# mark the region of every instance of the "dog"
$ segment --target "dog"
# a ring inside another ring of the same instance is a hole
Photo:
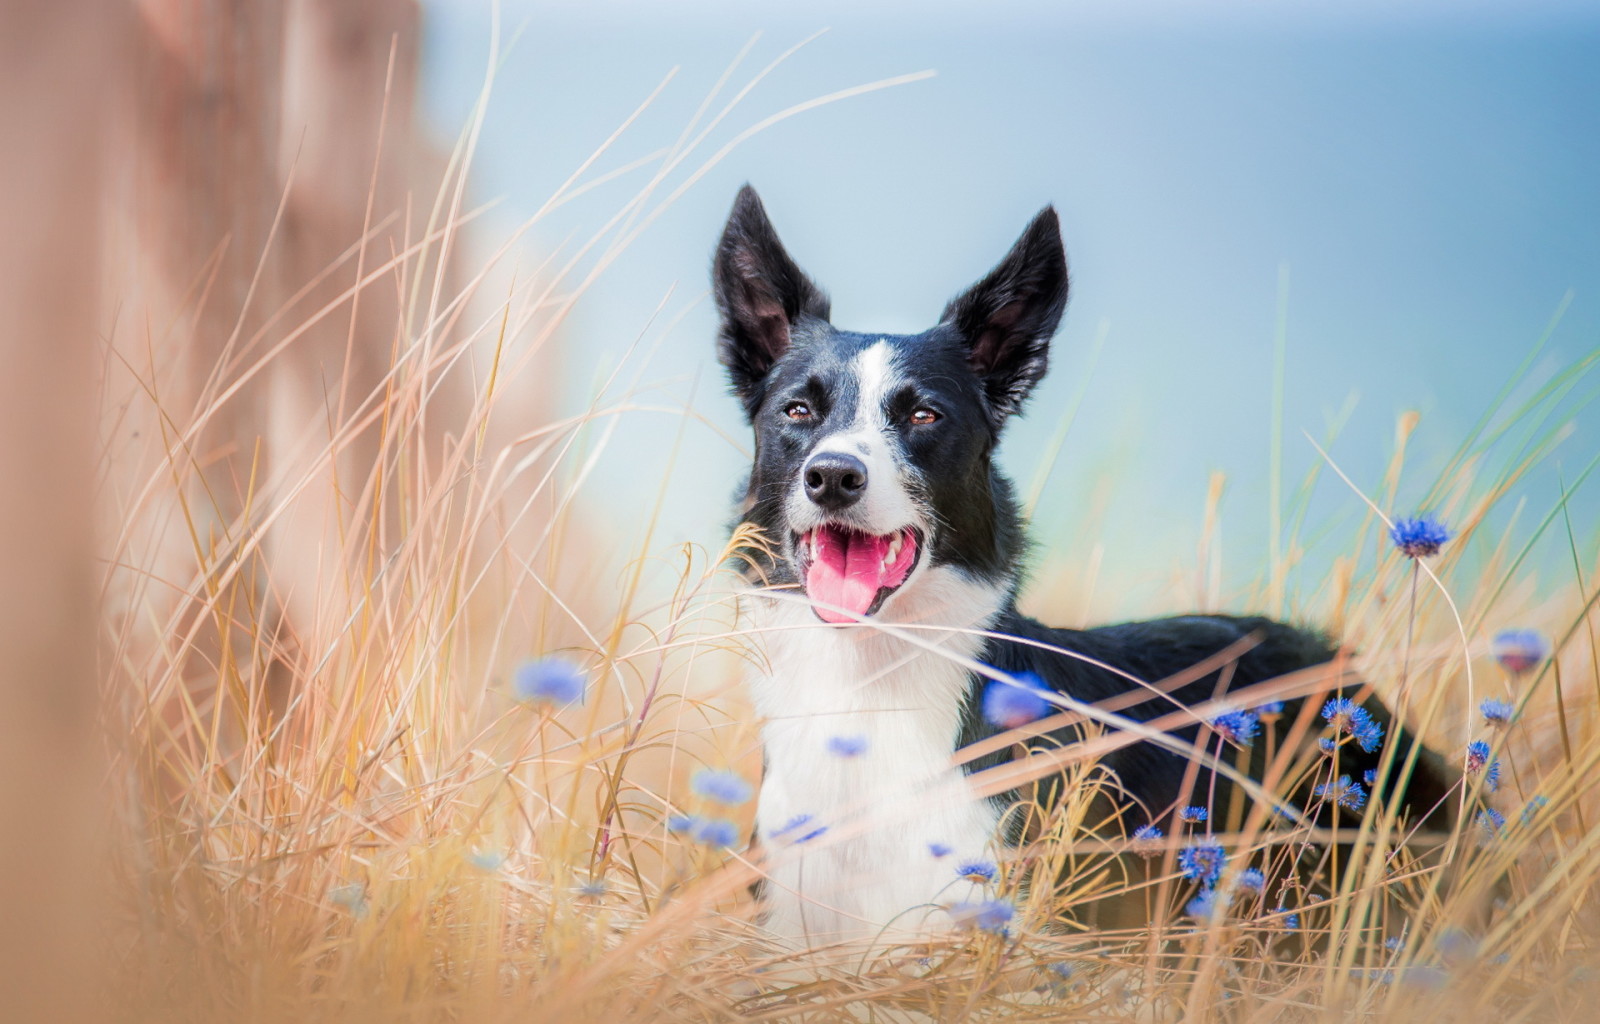
[[[1052,629],[1017,612],[1025,533],[1012,487],[993,463],[1002,432],[1043,376],[1068,297],[1068,268],[1055,209],[1041,210],[998,266],[947,305],[937,325],[914,336],[850,332],[832,326],[828,299],[786,252],[756,192],[747,185],[739,192],[713,258],[713,292],[720,320],[717,355],[754,434],[754,460],[737,502],[736,528],[761,539],[742,548],[742,570],[764,658],[750,685],[766,757],[755,826],[768,866],[762,889],[767,930],[798,945],[922,935],[958,926],[962,910],[983,898],[995,851],[1020,840],[1014,793],[977,798],[965,773],[1014,756],[1015,745],[964,767],[952,762],[958,748],[1001,732],[981,711],[984,687],[1032,677],[1073,708],[1127,698],[1140,684],[1170,679],[1236,645],[1243,653],[1163,697],[1133,702],[1118,713],[1138,723],[1333,659],[1336,651],[1317,633],[1263,618],[1199,614],[1080,630]],[[1178,833],[1177,813],[1198,795],[1233,793],[1231,780],[1188,753],[1207,723],[1196,718],[1164,732],[1173,741],[1128,743],[1101,758],[1127,795],[1118,812],[1125,835],[1142,826]],[[1311,744],[1330,729],[1316,714],[1327,699],[1349,696],[1398,745],[1387,774],[1366,784],[1382,797],[1399,799],[1414,820],[1448,816],[1453,775],[1359,686],[1289,699],[1269,725],[1281,743],[1298,735]],[[1355,779],[1381,768],[1379,743],[1344,743],[1339,768]],[[1081,736],[1069,730],[1048,738],[1064,746]]]

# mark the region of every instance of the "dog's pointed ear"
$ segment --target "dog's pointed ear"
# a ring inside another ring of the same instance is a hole
[[[803,318],[828,319],[829,300],[789,257],[770,222],[758,194],[747,184],[740,190],[718,246],[713,265],[714,296],[721,319],[717,355],[728,372],[732,387],[751,414],[760,404],[761,384],[774,364],[789,348],[793,328]]]
[[[1049,342],[1059,325],[1068,297],[1068,271],[1056,211],[1048,206],[1038,213],[1004,259],[982,280],[948,304],[941,320],[958,328],[967,342],[969,363],[981,379],[997,426],[1018,409],[1047,370]]]

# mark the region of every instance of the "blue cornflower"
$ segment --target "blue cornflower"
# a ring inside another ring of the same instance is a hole
[[[1363,774],[1363,780],[1366,786],[1370,789],[1375,787],[1376,783],[1376,769],[1367,769]]]
[[[1514,710],[1514,705],[1510,702],[1492,698],[1485,698],[1480,705],[1480,709],[1485,719],[1486,723],[1492,726],[1503,726],[1510,723]]]
[[[772,834],[774,839],[787,838],[794,844],[804,843],[820,836],[828,830],[827,826],[813,826],[813,815],[806,813],[795,816]]]
[[[1152,824],[1145,824],[1137,827],[1133,830],[1131,838],[1136,849],[1146,857],[1152,856],[1156,851],[1164,835],[1163,831]]]
[[[1024,672],[1016,675],[1014,680],[990,680],[983,693],[982,708],[985,719],[991,724],[1002,729],[1014,729],[1043,717],[1052,710],[1052,704],[1044,695],[1053,692],[1036,674]]]
[[[556,705],[566,705],[583,699],[586,688],[586,676],[582,670],[566,659],[554,655],[522,663],[513,673],[512,690],[518,700]]]
[[[1329,737],[1323,737],[1318,739],[1318,746],[1322,753],[1326,755],[1331,756],[1335,753],[1339,745],[1337,741]]]
[[[1363,717],[1353,723],[1352,734],[1357,743],[1366,753],[1373,753],[1381,745],[1383,734],[1383,724],[1369,716],[1363,711]]]
[[[1203,921],[1212,920],[1221,916],[1225,909],[1225,903],[1218,900],[1216,892],[1213,888],[1205,887],[1185,905],[1185,912],[1190,916]]]
[[[1314,790],[1314,795],[1320,798],[1332,800],[1352,811],[1360,811],[1366,802],[1366,794],[1360,783],[1351,779],[1349,775],[1343,774],[1335,781],[1318,785]]]
[[[1381,743],[1383,731],[1382,724],[1372,719],[1367,710],[1348,698],[1341,697],[1329,699],[1323,706],[1321,715],[1327,723],[1339,732],[1351,734],[1364,751],[1371,752]]]
[[[928,844],[929,853],[936,859],[940,859],[947,856],[953,851],[951,846],[937,842],[932,842]]]
[[[1466,769],[1467,774],[1474,775],[1482,771],[1484,775],[1484,784],[1487,791],[1494,792],[1498,788],[1500,776],[1500,761],[1491,757],[1491,749],[1488,742],[1481,740],[1470,742],[1467,748]]]
[[[1405,948],[1406,942],[1404,936],[1393,936],[1386,939],[1384,943],[1385,949],[1392,953],[1397,953],[1401,951]]]
[[[1261,705],[1256,709],[1259,715],[1263,717],[1281,715],[1284,709],[1284,702],[1280,700],[1275,701],[1271,701]]]
[[[1212,720],[1211,726],[1222,737],[1242,747],[1250,747],[1259,730],[1259,720],[1254,712],[1237,710],[1224,713]]]
[[[1543,635],[1536,630],[1526,629],[1505,630],[1494,636],[1492,648],[1495,659],[1505,670],[1514,674],[1521,674],[1540,664],[1549,654],[1549,644]]]
[[[1226,861],[1226,852],[1222,846],[1214,843],[1198,843],[1186,847],[1179,851],[1177,860],[1180,870],[1185,876],[1206,886],[1214,884],[1220,876]]]
[[[1238,879],[1238,885],[1243,889],[1254,892],[1259,892],[1264,889],[1266,882],[1265,875],[1260,869],[1251,867],[1240,872]]]
[[[1202,806],[1192,805],[1182,809],[1180,813],[1180,817],[1183,821],[1191,823],[1202,823],[1207,821],[1209,814],[1208,809]]]
[[[1408,557],[1415,559],[1435,555],[1452,536],[1448,528],[1431,515],[1426,514],[1413,518],[1401,518],[1396,520],[1390,530],[1390,538],[1397,548]]]
[[[843,758],[854,758],[860,756],[866,752],[869,745],[868,738],[864,735],[842,735],[830,737],[827,741],[826,746],[829,753],[835,756]]]
[[[1283,926],[1288,930],[1298,930],[1300,923],[1300,918],[1298,912],[1291,912],[1282,918]],[[1279,906],[1275,912],[1282,912],[1285,908]]]
[[[1504,827],[1505,822],[1504,815],[1492,808],[1483,808],[1477,814],[1475,821],[1486,839],[1492,839],[1499,835]]]
[[[753,788],[749,782],[735,772],[724,770],[701,769],[692,777],[691,786],[694,793],[706,799],[732,806],[747,802],[753,794]]]
[[[985,884],[993,882],[997,873],[997,868],[993,863],[982,861],[969,861],[958,864],[955,871],[958,876],[972,882]]]
[[[995,934],[1003,935],[1015,912],[1014,907],[1008,901],[996,899],[978,902],[966,902],[954,904],[949,911],[959,928],[974,928]]]
[[[683,814],[674,814],[667,817],[666,826],[670,833],[686,833],[692,831],[699,822],[698,816]]]
[[[700,819],[694,828],[692,834],[693,839],[708,846],[719,847],[731,847],[737,842],[738,836],[737,828],[733,822],[723,819]]]

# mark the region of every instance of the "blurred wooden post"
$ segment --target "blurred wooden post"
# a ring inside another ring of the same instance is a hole
[[[100,195],[106,103],[120,89],[125,16],[91,0],[45,0],[0,5],[0,274],[0,1009],[5,1021],[81,1020],[90,1010],[85,997],[94,990],[95,900],[102,895],[94,845],[96,792],[103,773],[94,740],[96,609],[92,501],[93,371],[104,326],[98,312]]]

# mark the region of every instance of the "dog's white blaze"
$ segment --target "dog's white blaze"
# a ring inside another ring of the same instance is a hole
[[[887,420],[884,409],[888,398],[904,381],[895,364],[893,347],[882,339],[853,356],[849,369],[857,385],[858,400],[851,424],[821,441],[812,453],[835,452],[858,456],[867,468],[868,485],[863,499],[851,512],[851,520],[863,531],[884,535],[919,521],[921,517],[906,487],[898,451],[898,439]],[[819,513],[804,493],[803,484],[797,479],[788,501],[791,522],[806,529],[820,519]]]
[[[971,629],[987,628],[999,611],[1004,593],[951,567],[922,568],[890,605],[863,626],[822,625],[803,601],[754,597],[756,623],[768,656],[768,668],[751,683],[756,708],[762,716],[766,763],[758,810],[758,829],[768,855],[767,926],[779,939],[801,946],[833,941],[899,937],[947,929],[953,924],[944,906],[980,897],[979,887],[956,876],[958,862],[985,857],[997,822],[991,803],[974,799],[964,776],[949,763],[958,739],[968,677],[965,666],[873,627],[875,622],[914,623]],[[913,635],[970,659],[980,648],[983,639],[966,633],[919,630]],[[827,741],[834,737],[863,737],[867,748],[856,758],[830,754]],[[829,831],[802,844],[794,841],[821,826]],[[800,816],[810,816],[806,825],[778,834]],[[951,853],[936,858],[930,845],[949,847]]]

